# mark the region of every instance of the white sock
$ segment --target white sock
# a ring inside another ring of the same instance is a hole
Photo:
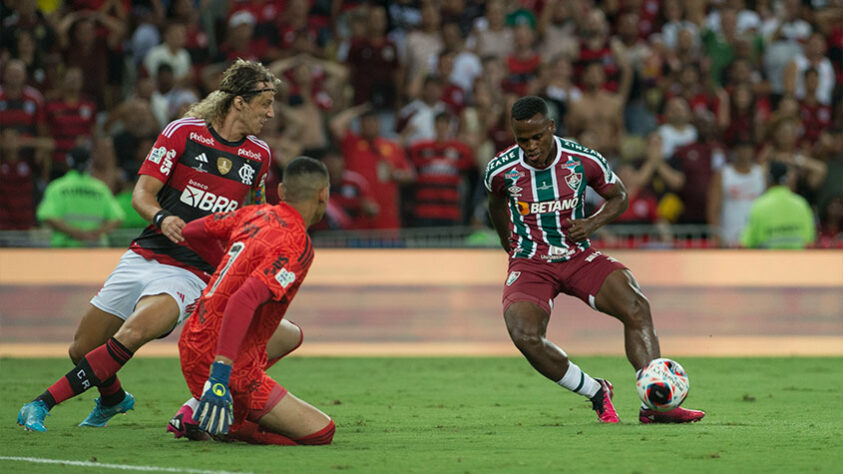
[[[191,398],[183,404],[183,406],[187,406],[189,407],[195,412],[198,407],[200,401],[194,398]]]
[[[563,378],[556,382],[557,384],[574,392],[585,396],[589,398],[593,397],[600,389],[600,384],[593,378],[584,372],[575,364],[569,361],[569,366],[567,371]]]

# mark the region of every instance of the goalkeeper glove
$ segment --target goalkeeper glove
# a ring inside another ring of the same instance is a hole
[[[211,374],[204,386],[203,391],[197,411],[198,415],[196,419],[201,429],[211,434],[226,434],[233,420],[233,400],[228,385],[232,367],[221,362],[213,362],[211,369]]]

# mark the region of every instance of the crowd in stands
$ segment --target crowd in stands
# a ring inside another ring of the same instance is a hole
[[[386,229],[427,226],[488,226],[482,176],[487,161],[514,142],[508,122],[509,108],[520,95],[539,95],[549,103],[557,134],[602,152],[629,189],[630,206],[618,223],[663,226],[675,223],[709,226],[712,246],[736,247],[753,201],[767,190],[769,162],[784,162],[794,177],[789,186],[811,206],[817,229],[816,247],[843,246],[843,2],[839,0],[413,0],[379,1],[299,0],[5,0],[0,7],[0,154],[0,230],[30,229],[42,224],[38,210],[52,183],[78,168],[77,156],[90,157],[84,171],[106,184],[124,212],[124,226],[143,226],[129,204],[136,173],[160,130],[216,87],[221,73],[234,58],[260,60],[285,81],[272,118],[259,136],[271,146],[274,162],[267,186],[269,201],[277,200],[275,188],[285,163],[302,154],[324,159],[332,174],[332,205],[319,229]],[[97,228],[110,230],[115,211]],[[599,206],[599,196],[590,196],[589,206]],[[87,230],[90,241],[103,237]]]

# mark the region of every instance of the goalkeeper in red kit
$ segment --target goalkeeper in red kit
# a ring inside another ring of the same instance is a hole
[[[266,346],[305,278],[314,256],[312,244],[306,228],[322,219],[329,197],[329,177],[324,164],[311,158],[297,157],[286,166],[278,193],[284,201],[276,205],[249,206],[234,212],[218,213],[191,222],[182,231],[187,244],[208,262],[216,265],[217,269],[183,330],[178,344],[182,369],[189,389],[199,402],[195,417],[201,429],[212,435],[227,434],[226,438],[260,444],[296,445],[301,444],[330,444],[334,433],[334,423],[328,415],[294,396],[266,374],[267,355]]]

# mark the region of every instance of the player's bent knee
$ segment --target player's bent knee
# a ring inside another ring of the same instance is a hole
[[[299,445],[327,445],[331,444],[335,433],[335,422],[330,418],[328,425],[314,433],[295,440]]]
[[[543,341],[541,335],[534,331],[526,330],[522,328],[510,328],[510,337],[513,342],[519,349],[528,351],[533,349],[537,349],[543,345]]]

